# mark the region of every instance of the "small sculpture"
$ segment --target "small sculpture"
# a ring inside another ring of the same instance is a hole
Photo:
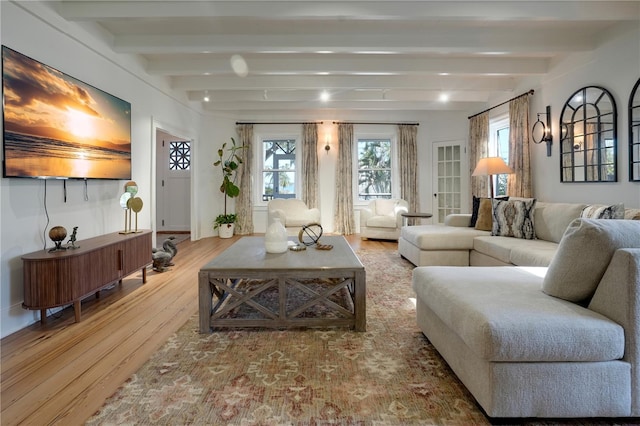
[[[75,244],[77,236],[77,232],[78,226],[74,226],[73,229],[72,233],[67,244],[69,249],[76,249],[80,247],[81,246],[76,246]]]
[[[62,247],[62,243],[67,235],[67,229],[62,226],[55,226],[50,229],[49,234],[49,238],[53,241],[55,246],[48,251],[51,252],[66,250],[66,247]]]
[[[176,244],[172,241],[176,238],[172,236],[163,242],[163,248],[152,248],[153,270],[159,272],[165,272],[169,266],[175,266],[171,261],[178,251]]]

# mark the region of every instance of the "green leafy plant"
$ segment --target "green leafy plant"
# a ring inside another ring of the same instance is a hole
[[[217,216],[214,222],[214,229],[216,229],[222,225],[235,223],[237,219],[237,214],[233,213],[234,214],[221,214]]]
[[[242,152],[246,147],[243,145],[237,145],[235,140],[231,137],[231,144],[228,148],[226,142],[217,150],[218,160],[213,163],[214,167],[220,167],[222,173],[223,179],[219,189],[224,195],[224,214],[218,215],[214,222],[214,230],[223,224],[233,224],[237,219],[237,214],[233,213],[227,214],[227,198],[236,198],[240,193],[240,189],[236,183],[239,166],[243,163],[242,156]]]

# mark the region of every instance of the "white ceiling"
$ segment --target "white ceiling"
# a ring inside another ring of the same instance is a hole
[[[514,96],[519,83],[524,78],[544,76],[555,62],[572,53],[590,51],[597,47],[616,26],[633,21],[640,22],[640,1],[318,1],[314,0],[278,1],[89,1],[61,0],[54,9],[66,20],[84,25],[100,25],[114,52],[142,57],[149,75],[166,77],[174,89],[184,91],[189,100],[201,103],[206,110],[232,112],[245,115],[276,111],[293,113],[305,110],[361,110],[365,111],[480,110],[491,100]],[[248,75],[237,75],[231,64],[233,55],[239,55],[247,65]],[[323,89],[330,93],[332,99],[324,104],[319,98]],[[450,97],[446,103],[440,100],[442,93]],[[210,102],[202,102],[206,94]]]

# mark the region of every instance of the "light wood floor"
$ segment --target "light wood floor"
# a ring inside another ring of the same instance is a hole
[[[111,289],[102,291],[99,298],[86,298],[82,304],[82,322],[75,323],[72,309],[68,308],[53,317],[49,316],[45,325],[37,323],[0,340],[1,360],[0,393],[0,425],[43,425],[54,424],[75,425],[82,424],[97,411],[110,396],[176,331],[198,310],[197,273],[202,266],[234,242],[238,237],[226,240],[213,237],[194,242],[186,241],[178,244],[178,253],[174,260],[176,266],[164,273],[148,272],[146,285],[141,283],[142,273],[132,275]],[[346,238],[354,249],[380,247],[396,250],[396,242],[363,241],[355,235]]]

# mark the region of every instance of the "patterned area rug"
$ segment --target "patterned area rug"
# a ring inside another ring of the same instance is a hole
[[[225,330],[206,335],[198,334],[198,317],[194,316],[133,376],[105,404],[86,424],[93,425],[157,424],[168,425],[445,425],[485,425],[490,424],[471,396],[415,325],[415,310],[411,285],[412,265],[401,259],[395,251],[366,249],[357,253],[367,270],[367,331],[362,333],[341,329],[273,330]],[[572,420],[565,424],[596,424],[593,420],[586,421]],[[535,424],[562,424],[557,422],[535,422]]]

